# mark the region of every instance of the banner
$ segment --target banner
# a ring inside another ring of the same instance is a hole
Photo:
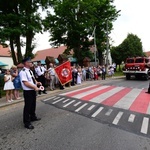
[[[72,76],[71,67],[70,61],[68,61],[64,63],[55,68],[55,71],[61,84],[64,85],[72,80]]]

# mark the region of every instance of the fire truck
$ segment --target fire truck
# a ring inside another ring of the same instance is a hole
[[[134,77],[138,79],[145,78],[143,79],[148,80],[150,75],[150,58],[148,57],[135,57],[131,58],[127,58],[126,61],[125,65],[123,69],[123,73],[126,75],[126,79],[129,80],[130,80],[131,76],[136,76]]]

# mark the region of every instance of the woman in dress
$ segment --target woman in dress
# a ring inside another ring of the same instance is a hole
[[[18,100],[19,98],[20,100],[20,96],[19,93],[20,95],[19,91],[21,88],[21,84],[19,74],[19,70],[18,72],[17,66],[13,65],[11,68],[11,74],[14,79],[13,78],[14,89],[15,87],[14,91],[13,95],[14,93],[14,98]]]
[[[82,76],[82,72],[81,67],[78,68],[77,77],[77,84],[81,84]]]
[[[4,85],[4,89],[6,92],[6,101],[8,102],[12,102],[13,101],[12,98],[12,92],[14,88],[13,82],[12,81],[13,79],[10,73],[10,70],[6,70],[6,72],[4,76],[4,80],[5,84]]]

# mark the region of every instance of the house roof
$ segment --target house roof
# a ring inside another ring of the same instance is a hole
[[[150,51],[146,52],[144,52],[148,58],[150,55]]]
[[[67,47],[66,46],[62,46],[55,48],[51,48],[37,51],[35,55],[34,59],[31,60],[34,61],[45,60],[46,58],[46,56],[50,56],[56,58],[58,58],[59,54],[62,54],[65,50]]]
[[[0,44],[0,56],[6,57],[10,57],[11,55],[9,48],[10,47],[3,48],[2,44],[1,46]]]

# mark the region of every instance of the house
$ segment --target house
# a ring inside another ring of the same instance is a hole
[[[45,62],[46,56],[50,56],[55,58],[56,63],[58,63],[57,57],[58,59],[59,54],[62,54],[65,50],[67,47],[65,46],[59,46],[61,47],[54,48],[50,48],[42,50],[37,51],[34,58],[31,60],[34,62],[41,61],[41,63],[45,64]]]
[[[150,51],[148,51],[146,52],[143,53],[148,57],[150,57]]]
[[[58,59],[57,59],[59,55],[64,53],[64,51],[68,48],[65,46],[59,46],[61,47],[51,48],[50,48],[42,50],[37,51],[34,58],[33,57],[32,62],[42,61],[41,62],[42,64],[46,64],[45,63],[46,56],[50,56],[55,58],[55,63],[58,64],[59,63]],[[70,55],[68,55],[68,59],[73,63],[75,63],[77,60]]]
[[[4,48],[1,44],[0,47],[0,68],[6,69],[10,69],[13,64],[13,60],[11,56],[11,53],[9,47]]]
[[[58,60],[57,59],[60,54],[63,54],[67,47],[65,46],[59,46],[61,47],[54,48],[50,48],[42,50],[37,51],[34,58],[31,60],[34,62],[41,61],[42,64],[46,64],[45,63],[46,56],[50,56],[55,58],[55,62],[58,63]],[[69,60],[73,63],[72,64],[76,63],[77,62],[76,58],[74,58],[70,55],[68,55]],[[112,59],[109,51],[108,56],[109,65],[110,64],[112,64]],[[91,51],[94,55],[95,53],[95,48],[93,47],[91,47]],[[100,63],[99,62],[98,58],[97,60],[96,58],[96,64]],[[91,65],[95,65],[95,62],[91,62]],[[104,62],[105,61],[104,63],[106,63],[106,56],[105,58]],[[73,51],[71,51],[71,54],[73,54]]]

